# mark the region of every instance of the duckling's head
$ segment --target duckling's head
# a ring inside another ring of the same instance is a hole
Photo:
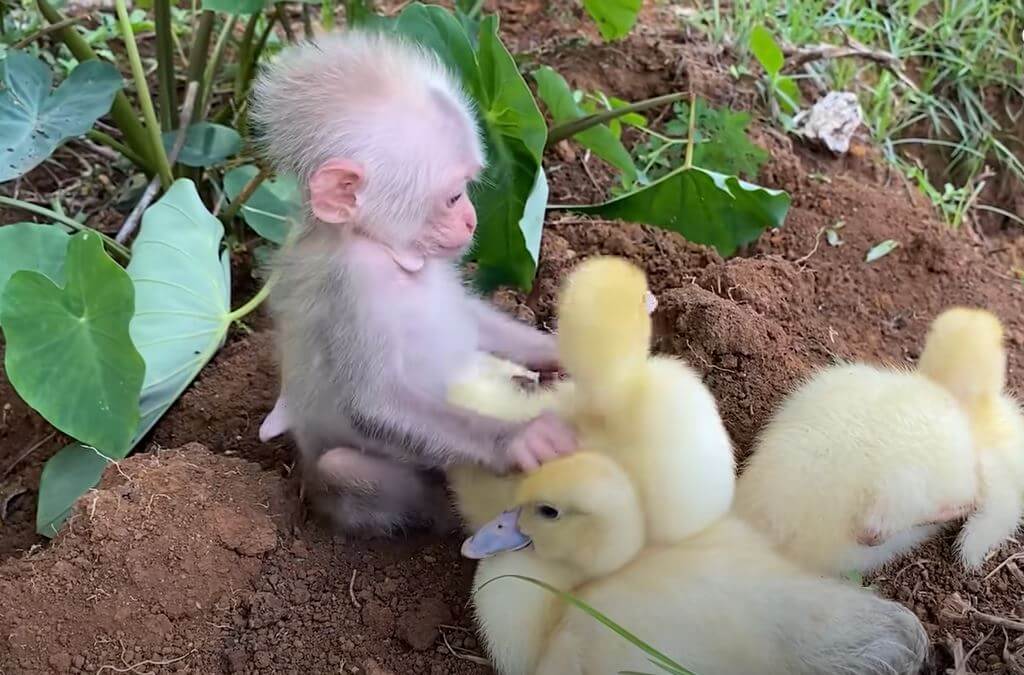
[[[634,558],[644,542],[644,519],[635,490],[628,476],[615,461],[603,455],[582,451],[547,463],[525,477],[516,492],[513,505],[466,540],[462,548],[463,556],[475,559],[490,557],[499,553],[531,547],[536,557],[566,566],[585,580],[611,573]]]
[[[569,273],[560,295],[558,306],[558,335],[560,359],[570,376],[585,383],[607,383],[614,380],[616,375],[632,372],[648,357],[652,332],[651,314],[656,306],[655,297],[649,291],[645,274],[641,269],[624,259],[610,256],[597,256],[580,263]]]
[[[919,362],[919,371],[948,390],[969,409],[982,400],[999,396],[1005,387],[1007,364],[1003,325],[995,315],[983,309],[960,307],[953,307],[941,313],[930,327]]]

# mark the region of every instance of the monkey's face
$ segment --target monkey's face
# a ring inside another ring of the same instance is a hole
[[[418,243],[425,253],[448,258],[458,258],[471,246],[477,223],[475,209],[467,193],[468,179],[448,181],[447,187],[432,198],[423,232]]]

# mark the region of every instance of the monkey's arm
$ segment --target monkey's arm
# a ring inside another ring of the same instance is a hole
[[[472,302],[479,330],[480,340],[480,349],[527,366],[535,370],[557,370],[559,362],[557,343],[554,335],[543,332],[516,320],[482,300],[473,297]]]

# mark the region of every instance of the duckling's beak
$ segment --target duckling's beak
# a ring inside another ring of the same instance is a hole
[[[465,541],[461,549],[461,554],[465,557],[471,559],[481,559],[493,556],[502,552],[520,550],[530,545],[533,541],[529,537],[521,532],[518,527],[519,509],[506,511],[479,529],[469,538]]]

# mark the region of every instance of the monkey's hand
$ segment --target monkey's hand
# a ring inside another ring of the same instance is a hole
[[[543,463],[575,451],[577,447],[576,433],[570,425],[552,413],[545,412],[532,420],[513,438],[508,447],[510,459],[524,471],[536,469]]]

